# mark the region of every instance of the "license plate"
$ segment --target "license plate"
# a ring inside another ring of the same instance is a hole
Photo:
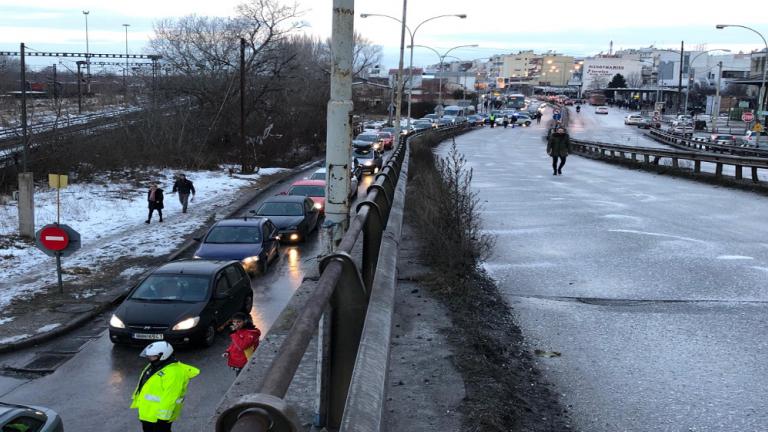
[[[140,333],[136,333],[132,335],[134,339],[147,340],[163,340],[164,337],[163,334],[152,334]]]

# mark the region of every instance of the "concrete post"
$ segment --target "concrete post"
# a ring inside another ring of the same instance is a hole
[[[18,184],[19,188],[18,205],[19,232],[21,236],[31,239],[35,237],[34,202],[34,190],[33,173],[29,172],[25,172],[18,175]]]
[[[397,87],[396,92],[396,109],[395,124],[396,140],[395,145],[398,145],[401,135],[401,109],[402,93],[404,85],[403,84],[404,49],[405,43],[406,22],[407,6],[407,0],[403,0],[403,14],[401,22],[402,27],[401,30],[401,36],[399,58],[398,74],[396,82]]]
[[[351,114],[353,109],[352,96],[352,77],[354,17],[354,0],[333,0],[331,51],[332,55],[330,100],[327,111],[326,168],[327,172],[326,191],[326,225],[331,234],[327,251],[334,251],[336,243],[340,240],[347,228],[350,204],[348,200],[351,174],[351,149],[352,133]]]

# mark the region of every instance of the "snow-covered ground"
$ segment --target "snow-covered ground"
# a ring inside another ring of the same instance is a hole
[[[251,185],[261,177],[281,171],[281,169],[262,168],[258,174],[229,176],[225,166],[219,171],[186,171],[187,178],[193,181],[197,193],[186,214],[182,214],[177,195],[171,193],[175,171],[159,169],[153,178],[165,192],[164,222],[160,224],[156,213],[150,225],[144,223],[147,217],[147,181],[138,185],[127,180],[131,173],[122,174],[123,180],[114,181],[104,178],[92,183],[74,184],[61,190],[61,223],[69,225],[81,234],[82,248],[70,257],[61,258],[64,269],[79,267],[95,269],[118,258],[160,256],[169,253],[191,232],[200,227],[212,213],[232,202],[242,188]],[[16,202],[0,205],[0,310],[7,306],[13,299],[31,295],[56,281],[55,260],[16,236],[19,227]],[[35,196],[35,215],[36,229],[57,220],[56,190],[38,186]],[[130,276],[132,271],[128,269],[123,275]],[[76,276],[65,275],[64,281]],[[0,322],[5,319],[0,311]]]

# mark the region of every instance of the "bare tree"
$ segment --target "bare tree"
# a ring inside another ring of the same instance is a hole
[[[237,16],[233,18],[218,18],[189,16],[175,20],[163,20],[156,24],[151,46],[171,67],[171,76],[165,85],[166,90],[195,98],[197,104],[208,117],[210,132],[220,128],[226,131],[232,130],[235,107],[234,100],[239,95],[240,39],[244,39],[246,48],[244,67],[248,82],[246,97],[250,100],[262,100],[267,93],[280,91],[277,83],[286,72],[293,59],[280,50],[283,44],[294,31],[304,25],[297,19],[300,15],[296,4],[285,5],[276,0],[250,0],[237,7]],[[243,171],[252,171],[254,164],[246,155],[253,153],[241,148],[243,156],[241,162]],[[249,103],[246,107],[246,117],[263,107]],[[234,141],[227,133],[222,140],[230,143]],[[203,140],[207,140],[211,137],[207,133]],[[257,130],[254,135],[262,135]]]
[[[627,87],[632,88],[639,88],[643,85],[643,80],[641,74],[636,72],[635,72],[628,74],[626,77],[626,81]]]

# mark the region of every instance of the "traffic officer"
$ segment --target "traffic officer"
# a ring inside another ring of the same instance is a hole
[[[173,355],[173,348],[168,342],[160,341],[148,345],[139,356],[149,359],[149,363],[141,373],[137,386],[132,396],[131,408],[138,408],[138,415],[144,432],[170,432],[172,424],[180,415],[189,380],[198,375],[200,371],[195,367],[179,362]]]

